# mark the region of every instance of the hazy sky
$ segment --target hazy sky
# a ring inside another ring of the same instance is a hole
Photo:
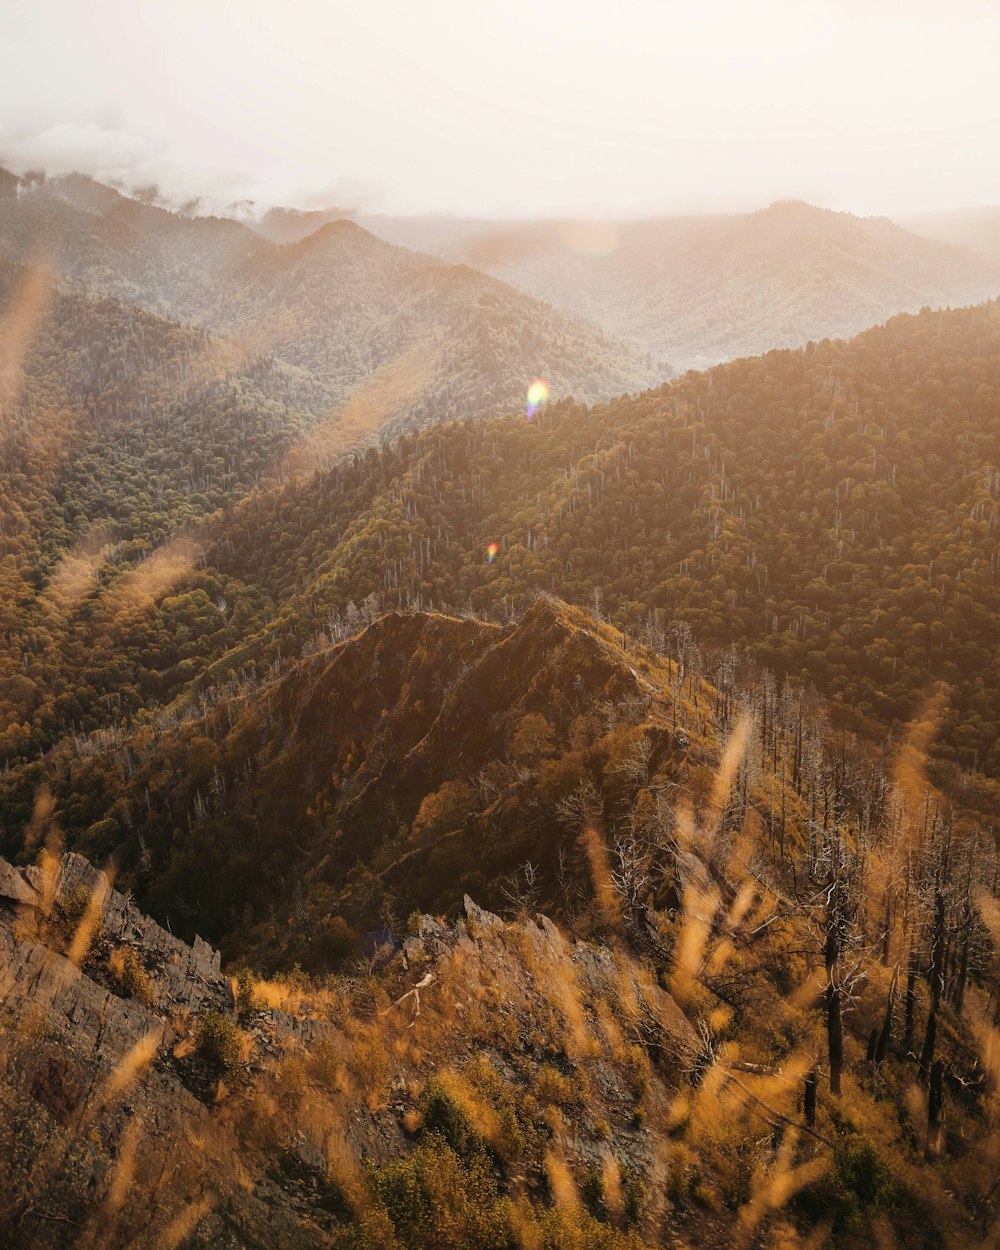
[[[864,213],[1000,203],[1000,1],[992,0],[402,0],[0,0],[0,161],[19,168],[77,169],[135,186],[154,182],[177,199],[204,193],[216,205],[245,197],[317,207],[331,203],[392,211],[533,214],[573,211],[618,213],[753,208],[785,195]]]

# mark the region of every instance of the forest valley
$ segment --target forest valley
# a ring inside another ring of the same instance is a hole
[[[798,221],[784,277],[799,313],[776,341],[802,344],[675,377],[647,346],[631,346],[486,274],[392,246],[347,221],[280,244],[232,221],[176,215],[82,180],[21,180],[0,171],[0,1121],[0,1241],[12,1247],[433,1250],[635,1250],[639,1247],[997,1247],[1000,1237],[1000,303],[899,315],[848,340],[805,340],[817,261],[841,237],[877,277],[885,245],[907,291],[911,262],[941,285],[980,273],[964,253],[803,205],[703,229],[778,248],[775,219]],[[836,317],[852,323],[858,266],[841,255]],[[554,399],[519,411],[528,380],[542,374]],[[606,292],[604,269],[582,274]]]

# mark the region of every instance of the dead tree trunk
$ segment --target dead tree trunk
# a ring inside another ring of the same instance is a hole
[[[837,924],[835,919],[828,925],[825,954],[828,981],[826,990],[828,1047],[830,1064],[830,1092],[838,1097],[841,1093],[841,1080],[843,1061],[843,1030],[841,1010],[841,990],[838,982],[839,966],[839,937]]]
[[[879,1033],[875,1049],[874,1060],[878,1066],[885,1060],[891,1038],[897,983],[898,970],[894,975],[887,997],[886,1008],[881,1029]]]
[[[931,996],[931,1001],[924,1041],[920,1058],[920,1068],[923,1079],[929,1078],[934,1061],[937,1015],[942,998],[945,948],[945,902],[942,888],[938,885],[935,895],[935,915],[932,939],[930,964],[928,974]]]
[[[815,1068],[807,1074],[804,1084],[804,1116],[806,1124],[811,1128],[815,1128],[817,1089],[817,1072]]]
[[[925,1156],[928,1160],[934,1160],[940,1156],[943,1134],[943,1064],[941,1060],[936,1060],[931,1067],[928,1106],[928,1120]]]
[[[908,959],[906,992],[905,993],[905,1017],[903,1043],[904,1055],[912,1052],[914,1033],[915,991],[918,970],[914,947],[911,943]]]

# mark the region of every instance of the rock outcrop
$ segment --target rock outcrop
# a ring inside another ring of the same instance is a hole
[[[662,1116],[672,1100],[669,1074],[689,1068],[698,1038],[672,998],[622,947],[570,939],[546,916],[507,922],[465,898],[463,917],[451,923],[426,915],[414,917],[400,951],[376,968],[315,983],[295,977],[243,986],[238,1004],[217,952],[200,940],[189,947],[146,917],[85,859],[71,854],[22,870],[0,861],[0,1244],[8,1248],[111,1250],[183,1245],[204,1250],[308,1250],[328,1245],[375,1200],[365,1166],[390,1168],[418,1143],[432,1081],[459,1105],[477,1082],[496,1106],[483,1112],[487,1126],[504,1117],[514,1137],[491,1140],[514,1191],[544,1195],[544,1175],[553,1158],[581,1183],[613,1155],[626,1176],[652,1180],[644,1220],[655,1231],[664,1219],[662,1158],[643,1126],[644,1107]],[[531,1143],[528,1157],[505,1158],[510,1141]],[[659,1071],[651,1067],[643,1038],[655,1045]]]
[[[128,898],[112,889],[106,876],[78,855],[68,854],[44,868],[17,869],[0,860],[0,1171],[0,1243],[6,1247],[141,1246],[161,1244],[169,1228],[190,1222],[190,1246],[250,1246],[258,1244],[253,1228],[274,1227],[277,1236],[265,1244],[306,1248],[322,1243],[291,1214],[280,1187],[265,1202],[242,1190],[230,1165],[231,1140],[226,1126],[210,1108],[205,1094],[219,1092],[194,1052],[198,1024],[209,1012],[226,1021],[234,1008],[231,982],[221,973],[219,953],[200,940],[188,947],[138,911]],[[82,959],[73,947],[79,924],[90,924],[94,935]],[[119,983],[110,969],[126,954],[132,973]]]

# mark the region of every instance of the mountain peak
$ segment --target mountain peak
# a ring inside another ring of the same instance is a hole
[[[767,207],[760,211],[766,213],[794,213],[798,212],[805,213],[820,214],[833,211],[810,203],[800,198],[791,197],[778,199],[771,202]]]
[[[347,218],[339,218],[325,222],[310,234],[295,242],[284,245],[290,248],[304,248],[308,245],[316,246],[328,241],[350,238],[372,240],[386,247],[390,246],[353,221]]]

